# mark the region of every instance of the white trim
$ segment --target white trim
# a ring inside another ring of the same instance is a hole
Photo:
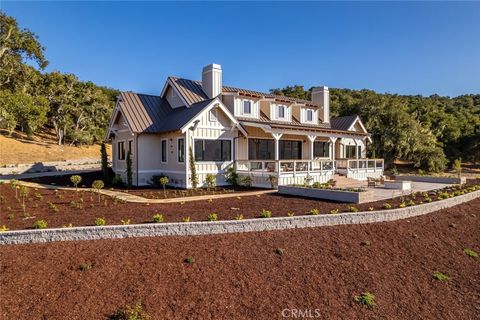
[[[139,170],[138,173],[166,173],[179,174],[183,174],[186,172],[182,171],[167,170],[161,169],[151,169],[147,170]]]
[[[361,127],[364,132],[364,133],[368,133],[368,132],[362,122],[360,118],[358,117],[360,116],[357,116],[353,123],[351,125],[348,129],[348,131],[353,131],[354,127],[357,122],[359,123]]]
[[[169,155],[168,148],[168,139],[166,138],[162,138],[160,141],[160,147],[161,151],[160,156],[160,162],[163,163],[168,163],[168,153]],[[164,161],[162,160],[163,142],[164,140],[165,142],[165,149],[166,160]]]
[[[185,105],[185,106],[190,107],[191,105],[187,103],[183,96],[175,87],[172,82],[170,78],[167,78],[167,79],[161,93],[160,97],[163,98],[168,90],[168,86],[172,87],[176,92],[178,96]]]

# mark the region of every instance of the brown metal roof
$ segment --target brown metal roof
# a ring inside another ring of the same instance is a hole
[[[348,130],[351,126],[356,120],[357,119],[357,115],[350,115],[352,116],[348,116],[333,118],[330,120],[332,128],[336,129],[337,130]]]
[[[169,78],[175,87],[184,98],[188,104],[199,102],[208,98],[204,92],[201,85],[201,81],[197,81],[185,79],[174,77],[169,77]],[[241,95],[249,96],[258,98],[271,99],[283,102],[305,104],[311,106],[318,106],[312,103],[311,101],[268,93],[264,93],[256,91],[245,89],[238,88],[227,86],[222,86],[222,93],[237,93]]]

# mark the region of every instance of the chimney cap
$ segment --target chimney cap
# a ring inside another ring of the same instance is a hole
[[[220,64],[219,64],[211,63],[213,64],[209,64],[203,67],[203,72],[209,71],[215,69],[220,70],[222,69]]]
[[[329,90],[327,86],[317,86],[319,87],[314,87],[312,88],[312,92],[324,91],[328,91]]]

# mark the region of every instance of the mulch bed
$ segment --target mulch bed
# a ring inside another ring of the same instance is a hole
[[[397,222],[250,233],[183,237],[140,238],[5,246],[0,247],[0,283],[1,319],[105,319],[121,307],[141,302],[145,311],[155,319],[282,319],[282,311],[289,316],[293,309],[317,311],[322,319],[477,319],[480,306],[480,259],[467,256],[463,251],[466,247],[480,253],[480,199],[427,215]],[[363,307],[354,301],[354,297],[366,291],[374,293],[376,306],[371,309]],[[435,270],[450,276],[450,280],[442,282],[431,277]],[[187,257],[193,257],[195,261],[192,265],[184,262]],[[87,263],[92,267],[88,270],[82,271],[80,266]],[[277,253],[277,248],[284,248],[283,256]]]
[[[209,214],[216,213],[219,220],[232,220],[241,214],[244,219],[261,217],[262,209],[271,211],[273,217],[286,216],[290,213],[297,215],[307,214],[313,209],[318,209],[320,214],[330,214],[333,209],[343,213],[351,210],[352,204],[341,203],[272,194],[216,199],[214,195],[210,200],[163,204],[150,204],[124,203],[114,198],[91,192],[81,191],[37,189],[27,188],[28,194],[25,198],[25,212],[19,188],[17,196],[10,184],[2,184],[0,188],[0,226],[4,225],[11,230],[26,229],[32,229],[35,221],[40,220],[45,220],[50,228],[68,226],[83,226],[94,225],[96,218],[105,218],[107,225],[115,225],[122,224],[122,220],[127,221],[132,224],[143,223],[152,223],[152,217],[156,214],[162,214],[165,222],[181,222],[184,218],[189,217],[191,221],[206,221]],[[359,211],[378,210],[382,209],[385,203],[389,203],[393,208],[398,208],[401,203],[411,201],[410,196],[403,199],[399,198],[355,205]],[[417,203],[425,200],[424,196],[418,194],[413,201]],[[438,197],[438,193],[430,192],[429,196],[434,202]]]
[[[106,185],[109,189],[125,192],[146,198],[153,199],[178,198],[186,197],[222,194],[226,194],[236,192],[249,192],[263,190],[258,188],[238,186],[230,186],[210,188],[209,189],[205,188],[191,189],[187,190],[183,189],[168,187],[164,190],[161,187],[149,186],[136,187],[132,185],[132,188]],[[27,178],[21,180],[44,184],[59,186],[74,187],[73,183],[70,180],[71,175],[59,175],[57,176],[48,176],[33,178]],[[82,177],[82,181],[78,187],[91,187],[93,181],[103,179],[102,175],[100,171],[77,174]]]

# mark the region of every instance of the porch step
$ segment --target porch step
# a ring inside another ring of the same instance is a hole
[[[336,187],[359,187],[364,185],[366,183],[365,182],[357,180],[350,178],[348,178],[345,176],[337,174],[336,174],[332,176],[332,178],[336,183]]]

